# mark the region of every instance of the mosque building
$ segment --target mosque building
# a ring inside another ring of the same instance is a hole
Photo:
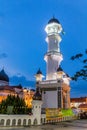
[[[42,108],[62,108],[66,109],[70,108],[70,80],[71,80],[69,76],[65,73],[61,67],[61,61],[63,60],[63,56],[60,50],[60,43],[62,39],[61,35],[63,34],[63,30],[62,26],[59,21],[59,20],[53,17],[53,18],[49,20],[47,26],[46,24],[45,30],[47,34],[46,41],[48,45],[47,53],[45,54],[44,59],[46,62],[47,67],[46,68],[46,80],[42,80],[43,76],[44,77],[40,69],[37,72],[35,76],[36,78],[36,89],[38,89],[41,94],[42,98],[42,103],[43,101]],[[19,97],[24,99],[27,105],[32,107],[32,103],[31,105],[33,94],[34,96],[34,92],[23,88],[22,87],[21,85],[15,86],[10,86],[9,83],[9,78],[7,74],[5,72],[3,68],[0,72],[0,102],[8,97],[6,96],[9,95],[19,95]]]
[[[46,78],[44,81],[43,78],[44,77],[41,70],[39,69],[36,74],[35,76],[36,78],[36,92],[31,94],[29,93],[31,92],[26,89],[23,89],[21,85],[17,86],[9,86],[9,79],[4,70],[4,69],[1,70],[0,75],[0,102],[3,98],[5,99],[6,98],[8,94],[15,95],[19,95],[19,97],[24,99],[27,105],[32,105],[32,112],[31,115],[7,115],[1,115],[0,117],[0,121],[1,121],[0,125],[5,126],[24,126],[35,125],[39,125],[47,123],[51,123],[69,120],[73,120],[75,116],[74,116],[73,112],[70,108],[70,80],[71,80],[68,74],[64,72],[61,66],[61,61],[63,60],[63,56],[60,50],[60,43],[62,39],[63,30],[62,26],[59,21],[59,20],[53,17],[53,18],[49,20],[47,25],[46,26],[45,30],[47,34],[46,43],[47,41],[48,47],[47,52],[44,57],[44,59],[46,62]]]
[[[40,69],[37,72],[35,76],[36,78],[36,86],[39,90],[41,92],[43,104],[42,103],[42,108],[62,108],[66,109],[70,108],[70,80],[71,80],[68,74],[65,73],[61,67],[61,61],[63,60],[63,56],[60,50],[60,43],[62,39],[61,35],[64,33],[62,26],[58,19],[57,19],[53,17],[53,18],[49,20],[47,26],[46,24],[45,30],[47,34],[46,40],[48,47],[47,52],[44,57],[44,59],[46,62],[46,80],[43,80],[43,75]]]
[[[1,101],[6,99],[8,95],[12,95],[17,96],[18,94],[19,97],[24,99],[27,106],[28,104],[28,107],[32,107],[32,103],[30,102],[32,102],[32,98],[34,94],[33,88],[32,90],[27,90],[29,89],[24,88],[19,84],[20,85],[13,86],[9,85],[9,78],[7,74],[5,72],[3,68],[0,72],[0,103]]]

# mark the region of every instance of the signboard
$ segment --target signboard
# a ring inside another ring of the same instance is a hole
[[[59,109],[53,108],[46,108],[46,119],[49,120],[54,120],[58,118],[58,117],[62,117],[62,113]]]
[[[70,109],[65,109],[67,110],[64,109],[60,110],[62,109],[52,108],[46,108],[46,120],[57,120],[59,117],[72,116],[74,115],[73,111]]]

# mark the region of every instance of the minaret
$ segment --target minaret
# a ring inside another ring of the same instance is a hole
[[[47,65],[46,80],[42,80],[42,78],[43,76],[41,71],[39,70],[35,76],[36,78],[36,86],[39,90],[41,92],[43,104],[42,103],[42,108],[58,108],[62,109],[63,108],[65,109],[70,108],[70,89],[69,82],[70,84],[70,79],[62,69],[60,64],[63,59],[63,57],[60,50],[60,43],[62,39],[61,37],[61,33],[63,33],[63,29],[60,23],[57,19],[53,17],[53,18],[49,20],[48,24],[46,26],[45,30],[47,34],[47,38],[46,39],[48,46],[47,52],[44,57],[45,60]]]
[[[57,70],[58,66],[59,68],[60,63],[63,59],[63,57],[60,51],[60,43],[62,39],[60,35],[63,31],[63,29],[60,23],[57,19],[53,17],[54,18],[50,19],[45,29],[45,30],[47,34],[46,42],[48,43],[48,50],[44,57],[45,60],[47,64],[47,71],[46,80],[52,80],[56,79],[56,75],[55,74]]]

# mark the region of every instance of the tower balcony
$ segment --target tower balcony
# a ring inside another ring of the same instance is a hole
[[[50,58],[51,58],[58,61],[62,61],[63,59],[63,57],[61,53],[56,51],[49,51],[51,52],[47,52],[44,57],[44,59],[47,63],[49,57]]]
[[[62,80],[60,79],[58,80],[46,80],[38,82],[39,83],[35,85],[41,88],[39,89],[56,89],[61,86]]]
[[[48,89],[53,90],[57,90],[59,88],[57,87],[62,87],[62,90],[66,91],[70,91],[70,87],[68,83],[67,85],[62,79],[59,79],[55,80],[49,80],[39,81],[38,84],[35,85],[38,86],[42,91],[42,89],[46,90],[50,90]]]
[[[51,33],[61,33],[63,29],[62,28],[61,24],[57,23],[53,23],[55,22],[48,24],[45,29],[46,33],[49,35]]]

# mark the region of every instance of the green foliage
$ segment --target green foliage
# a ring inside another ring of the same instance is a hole
[[[73,75],[72,80],[75,80],[76,81],[80,78],[87,81],[87,49],[86,49],[84,54],[78,53],[80,54],[76,54],[76,55],[71,57],[71,59],[72,61],[77,60],[79,60],[80,64],[82,63],[82,68]]]
[[[20,96],[16,96],[8,95],[7,99],[2,101],[0,105],[0,113],[3,114],[27,114],[31,111],[26,105],[24,100],[20,98],[18,97]],[[11,110],[8,109],[12,108],[11,109]]]
[[[73,109],[62,109],[61,112],[62,110],[62,115],[65,116],[73,116],[74,114],[72,110]]]

